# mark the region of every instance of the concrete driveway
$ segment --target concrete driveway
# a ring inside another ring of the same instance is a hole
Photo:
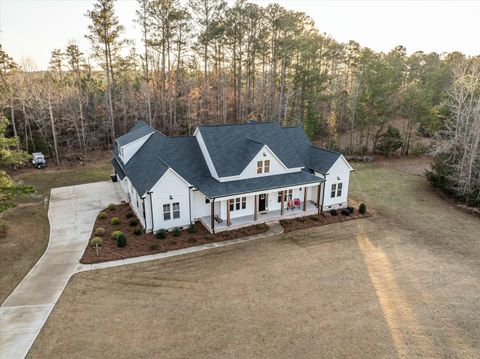
[[[50,236],[47,250],[28,274],[0,307],[0,359],[11,359],[24,358],[65,287],[71,275],[75,273],[80,265],[79,261],[89,238],[98,212],[110,203],[121,203],[121,190],[118,183],[104,182],[93,183],[52,189],[48,214],[50,225]]]

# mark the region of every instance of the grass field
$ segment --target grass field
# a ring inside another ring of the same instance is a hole
[[[48,200],[51,188],[104,180],[108,180],[111,170],[111,164],[107,160],[65,169],[55,169],[51,168],[43,170],[31,169],[24,169],[11,173],[15,180],[34,185],[37,191],[35,195],[16,199],[17,207],[12,208],[0,214],[0,221],[7,223],[9,227],[7,237],[0,240],[0,303],[2,303],[27,273],[43,253],[48,243],[49,225],[47,216]]]
[[[374,214],[371,218],[308,229],[272,238],[209,251],[205,253],[79,274],[73,277],[29,353],[29,358],[153,358],[335,358],[339,357],[374,358],[436,357],[475,358],[480,356],[480,262],[480,220],[458,210],[432,192],[422,175],[423,163],[403,161],[378,165],[360,165],[352,176],[351,193],[357,200],[366,202]]]

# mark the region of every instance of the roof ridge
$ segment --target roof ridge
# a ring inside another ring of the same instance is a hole
[[[316,146],[311,144],[310,146],[320,150],[323,150],[334,154],[338,154],[341,155],[341,153],[337,151],[321,147]]]
[[[265,122],[254,122],[236,123],[216,124],[200,124],[196,127],[211,127],[232,126],[251,125],[259,125],[276,123],[278,122],[274,121],[267,121]]]

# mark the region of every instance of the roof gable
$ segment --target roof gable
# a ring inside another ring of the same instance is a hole
[[[151,134],[157,131],[142,121],[137,121],[130,131],[116,139],[117,144],[122,147],[147,135]]]
[[[279,124],[274,122],[267,123],[253,123],[226,125],[210,125],[198,126],[206,146],[219,177],[230,177],[239,175],[250,162],[255,155],[266,145],[270,148],[277,158],[288,168],[299,168],[303,167],[303,163],[299,156],[289,143],[289,139],[285,134]]]

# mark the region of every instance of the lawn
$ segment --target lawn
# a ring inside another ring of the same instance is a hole
[[[104,358],[149,358],[154,357],[177,358],[317,358],[354,357],[358,358],[435,357],[475,358],[480,356],[480,228],[480,220],[458,210],[431,191],[419,171],[389,163],[381,165],[360,165],[352,176],[351,192],[355,199],[365,201],[374,213],[372,217],[293,232],[263,240],[221,248],[198,254],[78,274],[71,279],[29,354],[29,358]]]
[[[81,166],[61,169],[49,168],[44,170],[30,169],[24,169],[11,173],[16,181],[22,181],[26,184],[35,185],[38,194],[16,200],[17,207],[12,208],[0,214],[0,221],[8,224],[9,228],[7,237],[0,240],[0,303],[2,303],[33,266],[46,249],[49,233],[49,223],[47,218],[49,193],[51,188],[104,180],[108,180],[111,172],[111,166],[108,160],[103,160]]]

